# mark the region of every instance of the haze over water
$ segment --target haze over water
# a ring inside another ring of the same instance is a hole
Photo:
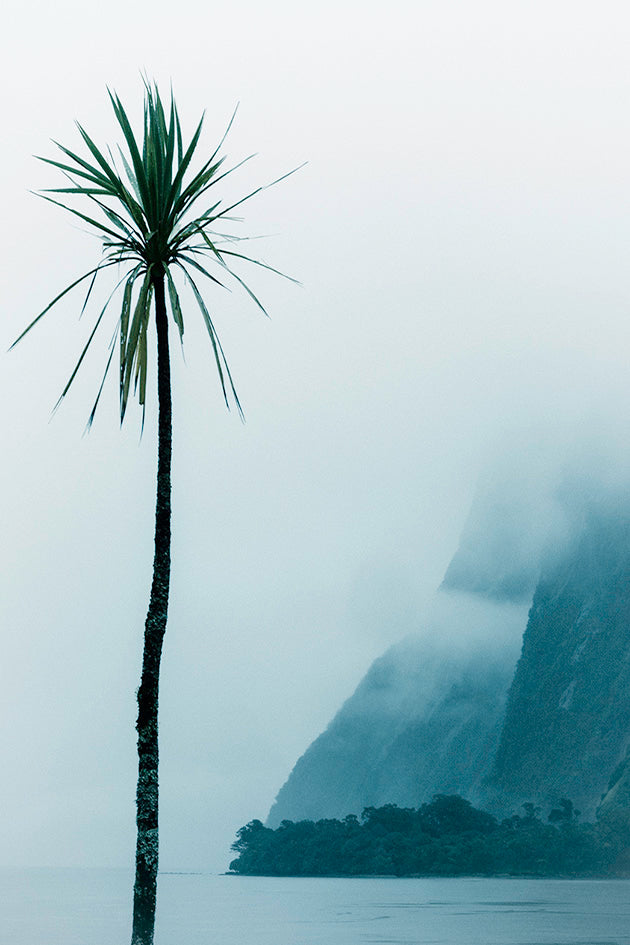
[[[313,945],[513,945],[630,945],[630,884],[627,880],[585,881],[466,878],[396,879],[299,879],[219,876],[208,874],[161,874],[156,945]],[[130,873],[116,870],[0,870],[0,900],[4,904],[0,921],[0,940],[15,945],[88,945],[118,945],[128,934]]]

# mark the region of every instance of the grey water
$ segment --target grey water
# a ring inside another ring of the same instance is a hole
[[[409,879],[370,878],[360,879],[289,879],[160,873],[156,945],[402,945],[630,945],[630,880],[581,880],[453,878]],[[131,874],[121,870],[0,869],[0,945],[123,945],[129,940]]]

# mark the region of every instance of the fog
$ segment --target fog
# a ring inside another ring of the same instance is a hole
[[[70,0],[6,4],[0,45],[5,114],[0,338],[3,352],[52,297],[98,258],[99,242],[29,191],[61,184],[53,171],[30,156],[55,154],[51,138],[78,149],[77,118],[99,143],[116,140],[105,85],[115,88],[137,118],[142,94],[140,70],[174,87],[186,128],[207,108],[204,147],[213,150],[237,101],[242,104],[225,149],[233,160],[259,152],[229,185],[242,193],[308,160],[305,169],[248,204],[244,231],[270,237],[252,244],[259,257],[302,281],[301,288],[258,271],[250,279],[273,317],[267,321],[245,295],[207,293],[246,413],[245,425],[224,409],[203,326],[187,318],[185,364],[174,349],[173,581],[161,695],[162,867],[224,869],[236,827],[266,813],[293,764],[385,649],[419,628],[459,543],[478,484],[487,474],[527,484],[542,522],[551,480],[576,457],[589,457],[596,478],[625,481],[628,399],[629,92],[628,15],[624,4],[527,3],[320,4],[308,10],[281,2],[216,7],[194,2],[176,12],[160,0],[91,10]],[[135,772],[134,711],[152,556],[156,412],[149,408],[142,440],[138,414],[119,431],[115,383],[108,385],[91,435],[82,434],[103,369],[108,329],[54,418],[50,415],[93,322],[94,311],[77,322],[81,297],[71,297],[2,361],[3,462],[0,468],[3,547],[0,592],[3,633],[0,858],[8,864],[129,865],[133,857]],[[466,646],[477,636],[464,619],[450,646]]]
[[[423,723],[456,686],[467,680],[478,679],[481,690],[497,678],[508,681],[518,659],[531,600],[501,601],[459,591],[441,589],[420,608],[417,631],[390,647],[374,664],[354,695],[343,708],[344,720],[361,716],[382,730],[383,722],[398,731],[415,722]],[[418,794],[416,804],[428,799]]]

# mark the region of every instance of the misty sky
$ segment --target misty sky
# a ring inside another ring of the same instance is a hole
[[[205,149],[212,151],[238,100],[241,108],[225,149],[234,160],[259,152],[231,181],[227,193],[243,193],[307,160],[308,167],[247,205],[243,232],[270,236],[252,245],[259,257],[300,279],[302,288],[257,271],[249,276],[273,317],[268,322],[244,295],[207,292],[247,416],[244,426],[222,404],[209,344],[191,307],[186,330],[186,365],[173,345],[174,491],[172,603],[162,666],[162,867],[224,869],[236,827],[266,813],[295,761],[386,647],[416,629],[456,547],[480,471],[520,441],[536,468],[541,435],[570,440],[577,430],[629,430],[630,18],[625,4],[550,2],[285,3],[109,2],[107,8],[62,0],[55,4],[6,1],[0,43],[3,91],[2,351],[63,286],[96,263],[99,241],[29,191],[63,184],[31,155],[55,156],[51,138],[78,149],[77,118],[99,143],[118,141],[105,87],[111,85],[136,116],[142,99],[141,71],[173,85],[187,131],[206,108]],[[135,702],[152,559],[156,412],[150,408],[142,442],[136,413],[120,432],[113,375],[91,435],[81,437],[101,373],[112,324],[53,420],[50,413],[75,361],[96,310],[79,322],[80,294],[49,314],[37,331],[1,360],[0,393],[3,410],[1,613],[2,617],[0,863],[131,866],[134,846]]]

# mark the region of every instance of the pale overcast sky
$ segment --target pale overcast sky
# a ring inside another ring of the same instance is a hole
[[[293,764],[385,647],[422,626],[422,612],[455,549],[480,469],[502,444],[530,434],[534,457],[538,425],[592,429],[606,415],[615,429],[629,428],[630,18],[625,3],[526,2],[256,3],[44,3],[6,1],[0,38],[4,131],[0,349],[4,350],[54,294],[98,259],[99,242],[29,191],[58,184],[56,174],[31,155],[55,156],[51,138],[80,148],[75,118],[102,144],[118,141],[105,86],[110,85],[137,115],[142,98],[141,70],[174,90],[188,131],[206,108],[205,148],[211,152],[238,100],[240,111],[224,150],[234,159],[260,154],[234,177],[229,192],[254,187],[307,160],[308,167],[247,205],[245,231],[271,237],[253,244],[259,256],[301,280],[300,288],[259,272],[250,277],[273,316],[266,321],[245,296],[207,293],[245,407],[247,424],[224,411],[207,341],[190,310],[185,365],[174,345],[174,494],[172,603],[162,666],[162,867],[223,869],[236,827],[265,814]],[[104,362],[107,331],[54,420],[49,417],[93,317],[76,324],[81,298],[77,294],[10,354],[1,355],[0,388],[3,410],[1,610],[2,614],[0,863],[131,866],[134,846],[135,702],[152,557],[156,412],[151,407],[141,443],[135,415],[120,433],[114,377],[91,435],[81,437]]]

